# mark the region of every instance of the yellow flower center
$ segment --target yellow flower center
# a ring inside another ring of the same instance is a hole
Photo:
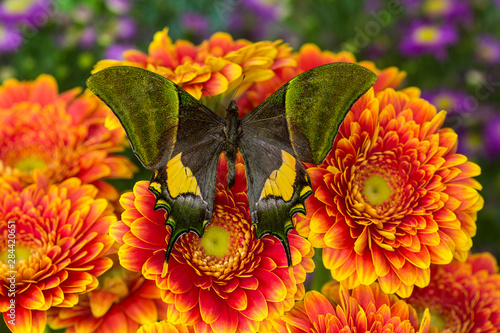
[[[34,2],[34,0],[5,0],[3,8],[4,6],[5,11],[12,14],[16,14],[24,12],[32,6]]]
[[[439,31],[436,27],[432,26],[426,26],[421,28],[420,28],[416,31],[415,36],[416,40],[421,43],[424,44],[431,44],[437,41],[439,37]]]
[[[429,15],[437,16],[441,16],[443,14],[449,9],[451,5],[450,1],[446,0],[428,0],[424,2],[423,7],[423,11]]]
[[[207,226],[202,238],[200,245],[204,250],[206,255],[212,255],[218,258],[222,258],[228,252],[230,243],[230,232],[224,228],[220,226]]]
[[[451,96],[441,95],[443,96],[438,96],[435,101],[435,103],[438,109],[443,110],[450,110],[453,106],[453,98],[449,97]]]
[[[248,221],[238,208],[230,207],[223,205],[216,205],[214,208],[214,214],[211,221],[207,226],[201,239],[197,237],[194,233],[190,233],[185,236],[181,237],[179,246],[182,250],[185,259],[194,267],[198,270],[199,274],[208,275],[222,280],[238,272],[247,262],[253,260],[253,253],[261,244],[255,238],[255,232],[250,221]]]
[[[435,327],[436,328],[440,331],[443,331],[446,325],[447,325],[447,321],[445,320],[441,314],[431,310],[431,327]],[[423,311],[419,311],[422,312],[418,314],[420,319],[423,314]]]
[[[15,168],[20,170],[25,173],[28,173],[33,171],[37,169],[43,169],[47,166],[45,162],[41,159],[36,157],[28,157],[20,159],[14,165]]]
[[[369,178],[364,181],[364,186],[361,190],[366,200],[370,205],[375,206],[383,204],[389,201],[393,192],[388,182],[385,178],[375,174],[372,174]]]
[[[9,264],[9,260],[13,260],[16,264],[31,257],[31,252],[29,248],[24,246],[21,246],[16,244],[13,248],[8,248],[10,247],[5,248],[0,254],[0,261],[5,264],[7,265]]]

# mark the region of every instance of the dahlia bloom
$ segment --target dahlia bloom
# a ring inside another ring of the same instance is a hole
[[[34,81],[20,82],[14,79],[8,80],[0,87],[0,157],[0,175],[12,175],[20,179],[21,183],[25,185],[33,183],[35,179],[35,170],[42,172],[50,183],[58,183],[70,177],[77,177],[84,183],[92,184],[100,189],[100,196],[113,200],[118,200],[118,192],[102,179],[111,178],[130,178],[137,168],[125,157],[113,153],[124,149],[125,132],[120,127],[111,131],[104,127],[106,117],[112,113],[99,99],[88,91],[79,96],[80,88],[75,88],[59,95],[56,80],[50,75],[41,75]]]
[[[93,185],[82,185],[78,178],[70,178],[57,185],[51,185],[39,173],[34,183],[26,187],[14,177],[0,177],[0,245],[2,254],[0,264],[0,311],[12,332],[44,332],[46,320],[46,310],[52,307],[73,307],[78,301],[78,295],[97,288],[98,282],[97,277],[111,267],[113,261],[103,256],[114,243],[108,233],[109,226],[116,220],[111,207],[105,199],[95,199],[98,191]],[[9,324],[11,311],[9,307],[11,299],[15,299],[15,325]],[[15,243],[7,241],[15,238]],[[11,286],[14,277],[15,287]]]
[[[319,333],[352,332],[429,332],[430,316],[428,310],[423,314],[420,325],[418,321],[417,312],[408,304],[394,296],[390,297],[382,292],[377,284],[370,286],[359,286],[351,291],[337,284],[336,287],[330,287],[330,297],[333,297],[334,303],[318,291],[310,291],[306,293],[304,300],[297,303],[293,309],[274,322],[274,331],[281,333]]]
[[[110,230],[111,235],[122,244],[118,252],[121,264],[132,271],[141,271],[147,279],[155,280],[157,285],[162,291],[162,298],[169,306],[170,319],[165,324],[194,326],[197,331],[212,332],[254,332],[270,326],[270,319],[279,316],[292,307],[295,300],[303,298],[306,272],[311,272],[315,266],[312,260],[313,249],[307,241],[292,231],[288,235],[291,249],[293,269],[289,271],[284,250],[278,239],[268,236],[258,240],[251,222],[247,199],[244,167],[240,157],[237,162],[235,184],[231,190],[227,189],[221,175],[227,174],[227,166],[221,158],[214,207],[214,214],[201,239],[192,233],[181,236],[174,246],[168,265],[165,262],[165,252],[171,229],[165,226],[166,212],[162,210],[154,211],[155,196],[148,190],[148,182],[138,182],[131,193],[124,194],[120,201],[124,209],[122,220],[113,225]]]
[[[457,134],[451,129],[441,127],[445,118],[445,111],[437,113],[435,107],[419,97],[419,89],[411,88],[397,92],[390,88],[376,94],[371,89],[353,106],[340,128],[332,149],[322,165],[307,168],[315,193],[305,203],[307,216],[296,217],[296,228],[300,235],[307,236],[314,247],[323,248],[323,260],[326,268],[330,269],[334,279],[343,282],[349,289],[361,285],[369,285],[378,280],[383,291],[409,297],[414,286],[425,287],[429,282],[430,264],[449,264],[454,257],[464,261],[472,244],[471,237],[475,235],[477,211],[483,207],[483,198],[477,193],[481,186],[473,177],[480,173],[479,167],[457,152]]]
[[[128,271],[120,267],[117,259],[115,265],[99,278],[99,288],[81,296],[78,304],[71,308],[52,308],[48,313],[47,323],[53,329],[67,328],[65,333],[78,332],[90,333],[95,332],[126,332],[135,333],[141,325],[152,323],[167,317],[167,304],[161,300],[160,289],[156,287],[154,281],[147,280],[138,273]]]
[[[454,261],[446,266],[431,265],[431,279],[429,285],[424,288],[416,288],[411,296],[407,301],[419,310],[426,308],[430,309],[433,319],[432,323],[439,331],[448,333],[455,332],[500,332],[500,278],[499,269],[495,258],[489,252],[479,254],[470,254],[465,262]]]
[[[123,61],[111,60],[103,60],[98,62],[92,72],[93,73],[108,67],[125,65],[144,68],[164,76],[180,86],[189,93],[199,100],[203,96],[214,96],[225,93],[225,96],[230,98],[233,90],[238,87],[241,94],[253,83],[266,80],[272,77],[276,69],[286,66],[295,66],[294,62],[290,55],[290,48],[285,44],[281,44],[281,41],[252,43],[246,40],[240,40],[234,41],[228,33],[216,33],[208,40],[196,46],[185,40],[178,40],[174,44],[168,35],[169,30],[165,29],[156,33],[153,40],[149,46],[148,55],[135,49],[125,52]],[[245,81],[240,80],[244,74]]]

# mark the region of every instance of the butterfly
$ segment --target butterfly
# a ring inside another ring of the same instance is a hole
[[[148,189],[157,197],[154,209],[165,209],[168,213],[166,223],[172,230],[166,251],[167,263],[176,240],[186,232],[195,232],[200,238],[213,213],[217,167],[220,154],[224,152],[228,165],[227,183],[230,188],[234,184],[236,155],[239,151],[243,157],[247,180],[250,215],[259,239],[268,234],[277,237],[283,245],[289,267],[293,264],[287,234],[293,227],[292,216],[299,212],[305,214],[304,200],[312,194],[310,179],[301,161],[320,165],[332,147],[338,129],[350,108],[376,81],[377,76],[367,68],[351,63],[331,63],[314,68],[297,76],[285,84],[252,111],[240,119],[236,102],[231,100],[224,118],[213,112],[173,82],[158,74],[137,67],[119,66],[104,69],[92,75],[87,81],[87,87],[109,106],[124,127],[134,152],[145,168],[154,170]]]

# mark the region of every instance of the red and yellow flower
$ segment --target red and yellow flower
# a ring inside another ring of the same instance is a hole
[[[429,332],[430,316],[428,311],[424,312],[420,324],[418,323],[417,312],[408,304],[394,296],[389,296],[383,293],[377,284],[370,286],[359,286],[349,292],[344,286],[337,283],[328,287],[329,296],[333,302],[322,294],[316,291],[307,292],[303,301],[296,303],[295,307],[280,318],[274,321],[274,331],[282,333],[314,333],[361,332]]]
[[[481,186],[473,177],[480,173],[479,167],[464,156],[456,153],[458,135],[451,129],[441,127],[445,118],[445,111],[437,113],[435,108],[427,102],[419,98],[419,91],[415,88],[397,92],[390,88],[376,94],[371,90],[356,103],[341,126],[332,150],[320,166],[311,166],[307,169],[313,185],[314,195],[306,201],[307,216],[297,218],[296,228],[300,234],[307,237],[315,247],[323,248],[323,261],[335,280],[343,282],[349,289],[361,285],[369,285],[378,280],[383,291],[409,297],[414,286],[425,287],[429,282],[430,264],[448,264],[454,257],[464,261],[472,244],[471,237],[475,235],[477,211],[483,207],[483,198],[477,193]]]
[[[169,322],[158,322],[156,323],[148,324],[141,327],[136,333],[194,333],[194,326],[188,326],[181,324],[175,325]]]
[[[96,199],[98,189],[91,185],[82,185],[79,178],[71,178],[52,186],[38,172],[34,183],[26,187],[14,177],[0,177],[0,246],[1,250],[0,273],[0,307],[5,321],[9,323],[10,300],[15,298],[15,325],[9,324],[9,328],[15,332],[44,332],[46,320],[46,310],[52,307],[73,307],[78,301],[78,295],[97,288],[98,282],[97,277],[111,267],[113,261],[103,256],[114,243],[108,232],[109,226],[117,220],[108,202],[104,199]]]
[[[161,300],[160,290],[153,281],[147,280],[138,273],[132,272],[124,269],[116,262],[112,269],[103,274],[99,279],[99,288],[81,296],[78,304],[71,308],[52,308],[48,313],[47,322],[52,329],[58,329],[67,328],[65,333],[78,332],[90,333],[95,332],[125,332],[135,333],[140,326],[156,322],[167,317],[167,304]]]
[[[424,288],[416,288],[411,296],[407,301],[419,310],[429,307],[433,319],[432,323],[435,329],[442,332],[500,332],[500,278],[499,269],[495,258],[489,252],[479,254],[471,254],[465,262],[454,261],[447,265],[431,265],[431,279],[429,285]]]
[[[293,279],[290,273],[281,243],[276,238],[268,236],[257,240],[249,214],[244,167],[240,159],[236,167],[236,182],[231,190],[225,188],[219,175],[214,206],[214,214],[201,239],[192,233],[182,236],[174,247],[164,276],[165,251],[171,228],[165,228],[166,213],[162,210],[154,211],[155,196],[148,190],[148,182],[137,182],[133,192],[124,194],[120,201],[125,210],[120,221],[111,227],[111,235],[123,244],[119,251],[121,265],[133,271],[142,271],[146,278],[154,280],[162,292],[162,299],[170,305],[170,320],[164,324],[180,324],[194,326],[196,331],[212,332],[254,332],[270,327],[270,319],[279,316],[292,307],[295,300],[303,298],[306,272],[311,272],[315,266],[312,260],[313,250],[308,242],[293,231],[288,234],[293,260]],[[228,169],[222,159],[219,171]]]
[[[100,197],[105,197],[111,200],[117,200],[119,195],[117,191],[102,179],[117,178],[130,178],[136,167],[125,157],[113,153],[124,149],[125,132],[120,128],[110,131],[104,126],[105,118],[112,113],[98,98],[88,91],[79,96],[80,88],[75,88],[59,95],[56,80],[50,75],[41,75],[34,81],[20,82],[14,79],[8,80],[0,88],[0,146],[0,175],[12,175],[20,179],[23,185],[34,183],[34,170],[39,170],[47,177],[50,183],[58,183],[71,177],[78,177],[84,183],[92,184],[100,189]]]

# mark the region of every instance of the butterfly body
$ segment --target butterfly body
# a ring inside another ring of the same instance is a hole
[[[223,150],[227,160],[228,166],[228,172],[227,184],[230,189],[234,183],[235,173],[235,165],[236,157],[238,150],[239,141],[242,133],[241,120],[240,122],[238,108],[235,101],[231,101],[230,105],[226,111],[225,124],[224,130],[225,136],[225,146]]]
[[[304,201],[312,192],[309,176],[300,161],[320,164],[331,149],[333,140],[342,121],[352,105],[376,81],[376,76],[370,71],[358,65],[345,63],[335,63],[318,67],[304,73],[289,81],[246,116],[239,118],[237,104],[232,100],[223,119],[200,103],[181,88],[162,76],[142,69],[131,67],[113,67],[105,69],[91,76],[87,82],[88,87],[111,108],[125,128],[134,152],[145,167],[154,170],[149,188],[157,197],[155,209],[165,209],[168,213],[166,224],[172,229],[166,252],[167,261],[178,237],[191,230],[200,236],[213,214],[217,165],[221,153],[225,154],[228,166],[227,184],[230,188],[234,184],[236,155],[239,151],[243,158],[247,180],[250,215],[258,237],[270,234],[278,238],[283,245],[289,266],[293,264],[287,234],[293,227],[292,216],[299,212],[305,213]]]

